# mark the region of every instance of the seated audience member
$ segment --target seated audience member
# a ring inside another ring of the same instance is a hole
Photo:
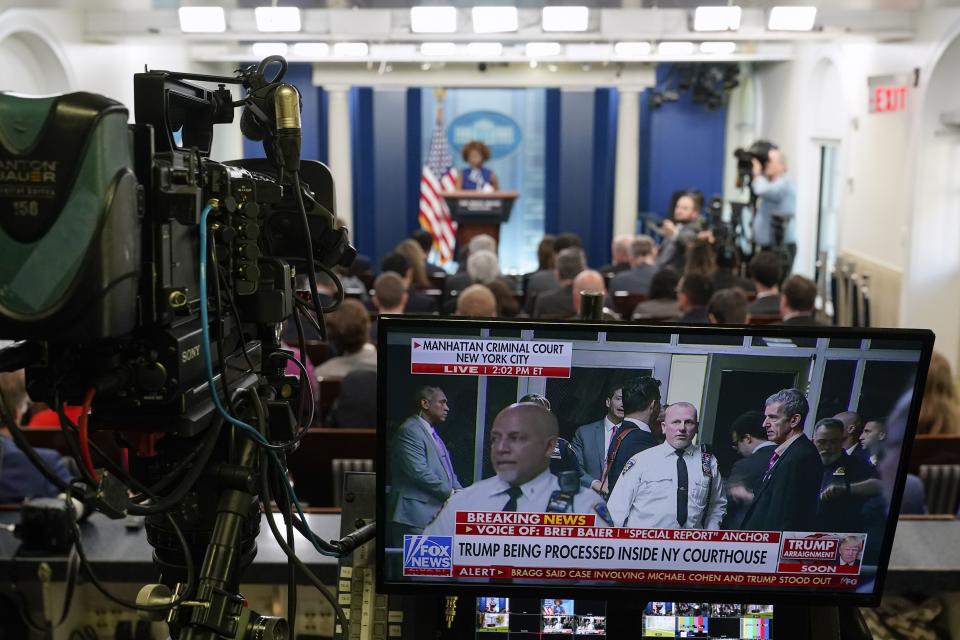
[[[733,243],[725,243],[715,247],[716,268],[712,274],[711,278],[715,291],[736,287],[748,294],[753,294],[756,290],[753,282],[749,279],[740,276],[740,258],[739,253]]]
[[[574,247],[568,247],[558,253],[556,260],[556,277],[559,286],[551,291],[541,293],[537,298],[534,308],[533,317],[538,318],[570,318],[574,316],[572,286],[574,278],[585,268],[585,258],[581,249]]]
[[[501,277],[485,285],[494,294],[497,304],[497,317],[506,318],[516,318],[520,311],[520,305],[513,290]]]
[[[497,254],[497,242],[493,237],[487,234],[479,234],[472,237],[467,246],[467,251],[465,255],[461,256],[460,263],[462,268],[459,272],[447,278],[445,288],[445,294],[449,297],[452,292],[461,292],[473,283],[467,269],[469,264],[469,260],[470,256],[481,251],[490,251],[495,257]]]
[[[712,244],[707,240],[696,240],[689,244],[687,248],[684,267],[684,274],[692,273],[696,272],[711,277],[716,268],[716,262],[714,250]]]
[[[417,229],[411,234],[411,238],[418,243],[425,256],[425,269],[428,277],[432,277],[436,275],[445,276],[447,275],[443,268],[430,262],[428,257],[433,249],[433,237],[431,233],[423,229]]]
[[[947,359],[939,352],[934,351],[929,365],[917,427],[917,434],[942,435],[960,435],[960,403],[956,382]]]
[[[497,317],[497,307],[496,298],[489,288],[481,284],[475,284],[469,286],[458,295],[457,300],[455,316],[468,317],[490,318]]]
[[[331,380],[342,380],[349,372],[359,368],[377,368],[377,350],[369,341],[369,321],[368,312],[360,302],[350,299],[345,299],[339,308],[326,316],[330,342],[339,354],[316,367],[315,373],[318,379]]]
[[[611,246],[612,264],[605,265],[598,270],[602,275],[606,276],[612,274],[616,274],[630,269],[634,266],[631,248],[634,237],[630,235],[619,235],[614,238]]]
[[[44,497],[49,498],[57,496],[61,491],[44,477],[29,460],[26,455],[15,443],[8,429],[0,422],[0,504],[20,503],[27,498]],[[23,370],[12,372],[0,373],[0,392],[11,411],[13,420],[19,425],[29,402],[26,390]],[[36,448],[38,454],[57,475],[66,482],[70,482],[72,478],[65,459],[52,449]]]
[[[369,256],[362,254],[358,254],[354,259],[349,268],[349,276],[356,276],[362,274],[372,274],[373,269],[373,265]],[[337,217],[336,220],[337,229],[347,227],[346,222],[343,218]]]
[[[817,293],[815,283],[809,279],[799,275],[793,275],[786,280],[782,288],[780,299],[780,313],[783,325],[794,326],[822,326],[822,324],[813,317],[814,307]]]
[[[593,270],[583,270],[573,279],[572,290],[574,315],[579,318],[581,307],[581,294],[585,292],[594,292],[599,293],[605,296],[606,292],[604,276],[600,272]],[[604,307],[602,311],[603,320],[616,320],[620,319],[616,313],[608,308]]]
[[[487,285],[496,280],[500,277],[500,270],[497,255],[491,251],[485,250],[480,250],[471,253],[467,260],[467,272],[471,280],[471,284],[482,284]]]
[[[663,236],[657,259],[657,267],[669,266],[679,271],[684,268],[687,247],[699,237],[704,230],[700,213],[702,201],[702,196],[698,193],[690,191],[683,194],[676,201],[672,218],[665,219],[661,225]]]
[[[633,312],[632,319],[637,320],[651,319],[656,320],[674,320],[681,315],[677,302],[677,289],[680,277],[677,271],[669,267],[661,268],[653,277],[650,285],[649,300],[639,303]]]
[[[656,247],[652,238],[646,235],[639,235],[630,243],[630,269],[616,274],[610,281],[607,303],[612,305],[612,296],[615,291],[626,291],[632,294],[639,294],[648,295],[650,291],[650,286],[657,269],[655,265],[656,253]]]
[[[761,251],[752,258],[748,267],[748,272],[756,288],[757,298],[748,306],[748,312],[753,316],[775,316],[780,314],[780,298],[779,285],[781,278],[780,258],[774,251]]]
[[[426,256],[417,242],[411,239],[400,242],[394,250],[404,256],[407,260],[411,270],[411,283],[414,288],[418,290],[424,290],[430,288],[430,281],[427,275],[426,266]]]
[[[747,320],[747,298],[743,291],[738,288],[721,289],[712,295],[707,307],[708,317],[710,324],[745,324]]]
[[[705,324],[709,323],[707,307],[713,294],[713,288],[708,276],[698,272],[693,272],[682,277],[678,286],[677,293],[678,308],[682,314],[677,321],[683,323],[694,323]]]
[[[555,263],[555,236],[548,234],[543,236],[537,248],[538,268],[536,272],[525,274],[523,278],[524,302],[524,309],[528,314],[532,313],[534,300],[540,292],[553,289],[557,286],[554,269]]]
[[[397,314],[402,314],[408,298],[408,294],[403,280],[395,272],[386,272],[378,276],[374,283],[374,295],[372,301],[378,315]],[[376,343],[377,337],[377,320],[373,319],[370,324],[369,336],[371,342]]]
[[[344,428],[372,428],[377,426],[377,387],[378,383],[377,372],[376,368],[358,368],[348,373],[342,380],[339,393],[331,409],[329,418],[324,426]]]
[[[553,242],[553,257],[551,261],[552,267],[547,271],[543,270],[544,261],[541,261],[541,270],[529,277],[525,291],[525,309],[529,315],[533,315],[535,307],[535,300],[542,293],[556,289],[559,285],[556,274],[556,256],[563,250],[570,247],[581,248],[582,244],[579,237],[571,233],[564,233],[557,236]]]
[[[381,273],[393,272],[399,275],[403,280],[408,296],[403,312],[410,314],[431,314],[437,311],[436,301],[431,297],[415,290],[412,285],[412,272],[406,257],[399,253],[393,252],[384,257],[381,263]]]

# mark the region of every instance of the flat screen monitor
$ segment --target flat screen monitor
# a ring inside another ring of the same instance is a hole
[[[384,592],[489,592],[492,585],[504,593],[560,592],[595,598],[632,591],[648,600],[673,600],[674,612],[651,617],[649,634],[659,633],[669,616],[686,637],[709,637],[712,612],[682,602],[776,602],[804,595],[804,602],[877,603],[889,558],[919,403],[933,342],[933,333],[917,330],[856,330],[821,327],[727,327],[463,320],[401,317],[381,317],[379,328],[378,522],[379,586]],[[550,619],[551,632],[577,625],[568,613]],[[764,625],[749,623],[739,633],[763,638]]]

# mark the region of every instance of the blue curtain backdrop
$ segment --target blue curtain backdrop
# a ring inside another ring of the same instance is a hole
[[[513,145],[508,138],[516,142],[517,132],[503,116],[512,121],[519,129],[519,144],[502,156],[492,158],[486,165],[498,175],[501,190],[518,191],[521,195],[516,202],[509,221],[501,228],[499,254],[502,271],[509,273],[524,273],[537,270],[536,247],[544,233],[545,163],[545,143],[546,129],[544,122],[546,91],[542,89],[449,89],[445,98],[445,126],[456,166],[462,170],[465,164],[460,157],[461,139],[472,131],[481,132],[488,123],[495,122],[497,129],[491,135],[497,136],[504,151]],[[425,164],[435,123],[436,99],[433,90],[421,90],[419,102],[421,106],[420,149],[420,165]],[[498,115],[485,117],[475,112],[493,112]],[[462,118],[452,131],[450,127],[458,118]],[[500,145],[495,144],[493,150],[495,156]],[[419,190],[419,168],[416,186]]]
[[[691,91],[682,92],[678,102],[667,102],[655,108],[651,105],[649,89],[644,92],[641,100],[640,133],[641,146],[640,210],[654,213],[661,217],[667,215],[672,194],[675,190],[698,189],[708,198],[723,191],[723,175],[727,106],[711,111],[703,105],[693,103]],[[670,65],[658,65],[656,74],[658,86],[663,83],[670,70]]]
[[[296,86],[302,97],[302,109],[301,113],[302,135],[301,157],[305,159],[316,160],[326,163],[328,156],[328,142],[327,133],[328,125],[326,92],[320,87],[314,86],[312,80],[312,64],[294,63],[289,65],[284,80]],[[244,158],[261,158],[265,156],[261,142],[256,142],[243,138]],[[236,117],[241,117],[238,111]]]
[[[615,89],[603,88],[590,91],[562,91],[554,88],[547,91],[546,117],[547,133],[547,186],[545,227],[546,233],[574,232],[581,238],[589,265],[598,266],[609,263],[613,218],[613,205],[616,147],[616,126],[618,95]]]

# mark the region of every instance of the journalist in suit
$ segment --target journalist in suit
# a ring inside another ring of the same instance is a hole
[[[823,471],[822,460],[816,447],[803,432],[803,426],[809,410],[809,404],[801,391],[792,388],[781,390],[767,399],[764,412],[764,425],[768,439],[777,444],[768,466],[740,528],[744,530],[779,531],[815,531]]]
[[[388,496],[387,509],[394,546],[402,547],[404,534],[419,534],[434,518],[451,495],[462,487],[453,469],[448,450],[436,429],[437,425],[445,421],[449,412],[447,397],[441,389],[427,386],[418,390],[416,398],[417,413],[409,418],[400,426],[391,446],[390,471],[390,491]]]
[[[599,491],[601,481],[606,463],[607,452],[617,429],[624,416],[623,406],[622,385],[614,385],[608,389],[605,398],[606,413],[601,420],[578,427],[571,444],[576,455],[581,474],[581,486],[591,487]]]
[[[733,464],[725,483],[727,494],[727,507],[722,526],[725,529],[739,529],[744,517],[752,502],[758,487],[769,466],[769,462],[777,444],[768,440],[766,431],[763,425],[764,417],[760,411],[749,411],[735,419],[730,428],[733,446],[742,458]]]
[[[651,377],[643,376],[624,384],[623,391],[624,418],[614,435],[608,451],[604,476],[601,481],[600,494],[610,495],[627,462],[636,454],[660,444],[659,418],[661,411],[660,381]]]

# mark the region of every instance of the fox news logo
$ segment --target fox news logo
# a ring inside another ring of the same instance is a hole
[[[404,559],[403,572],[404,576],[452,576],[452,536],[443,536],[404,535]]]

